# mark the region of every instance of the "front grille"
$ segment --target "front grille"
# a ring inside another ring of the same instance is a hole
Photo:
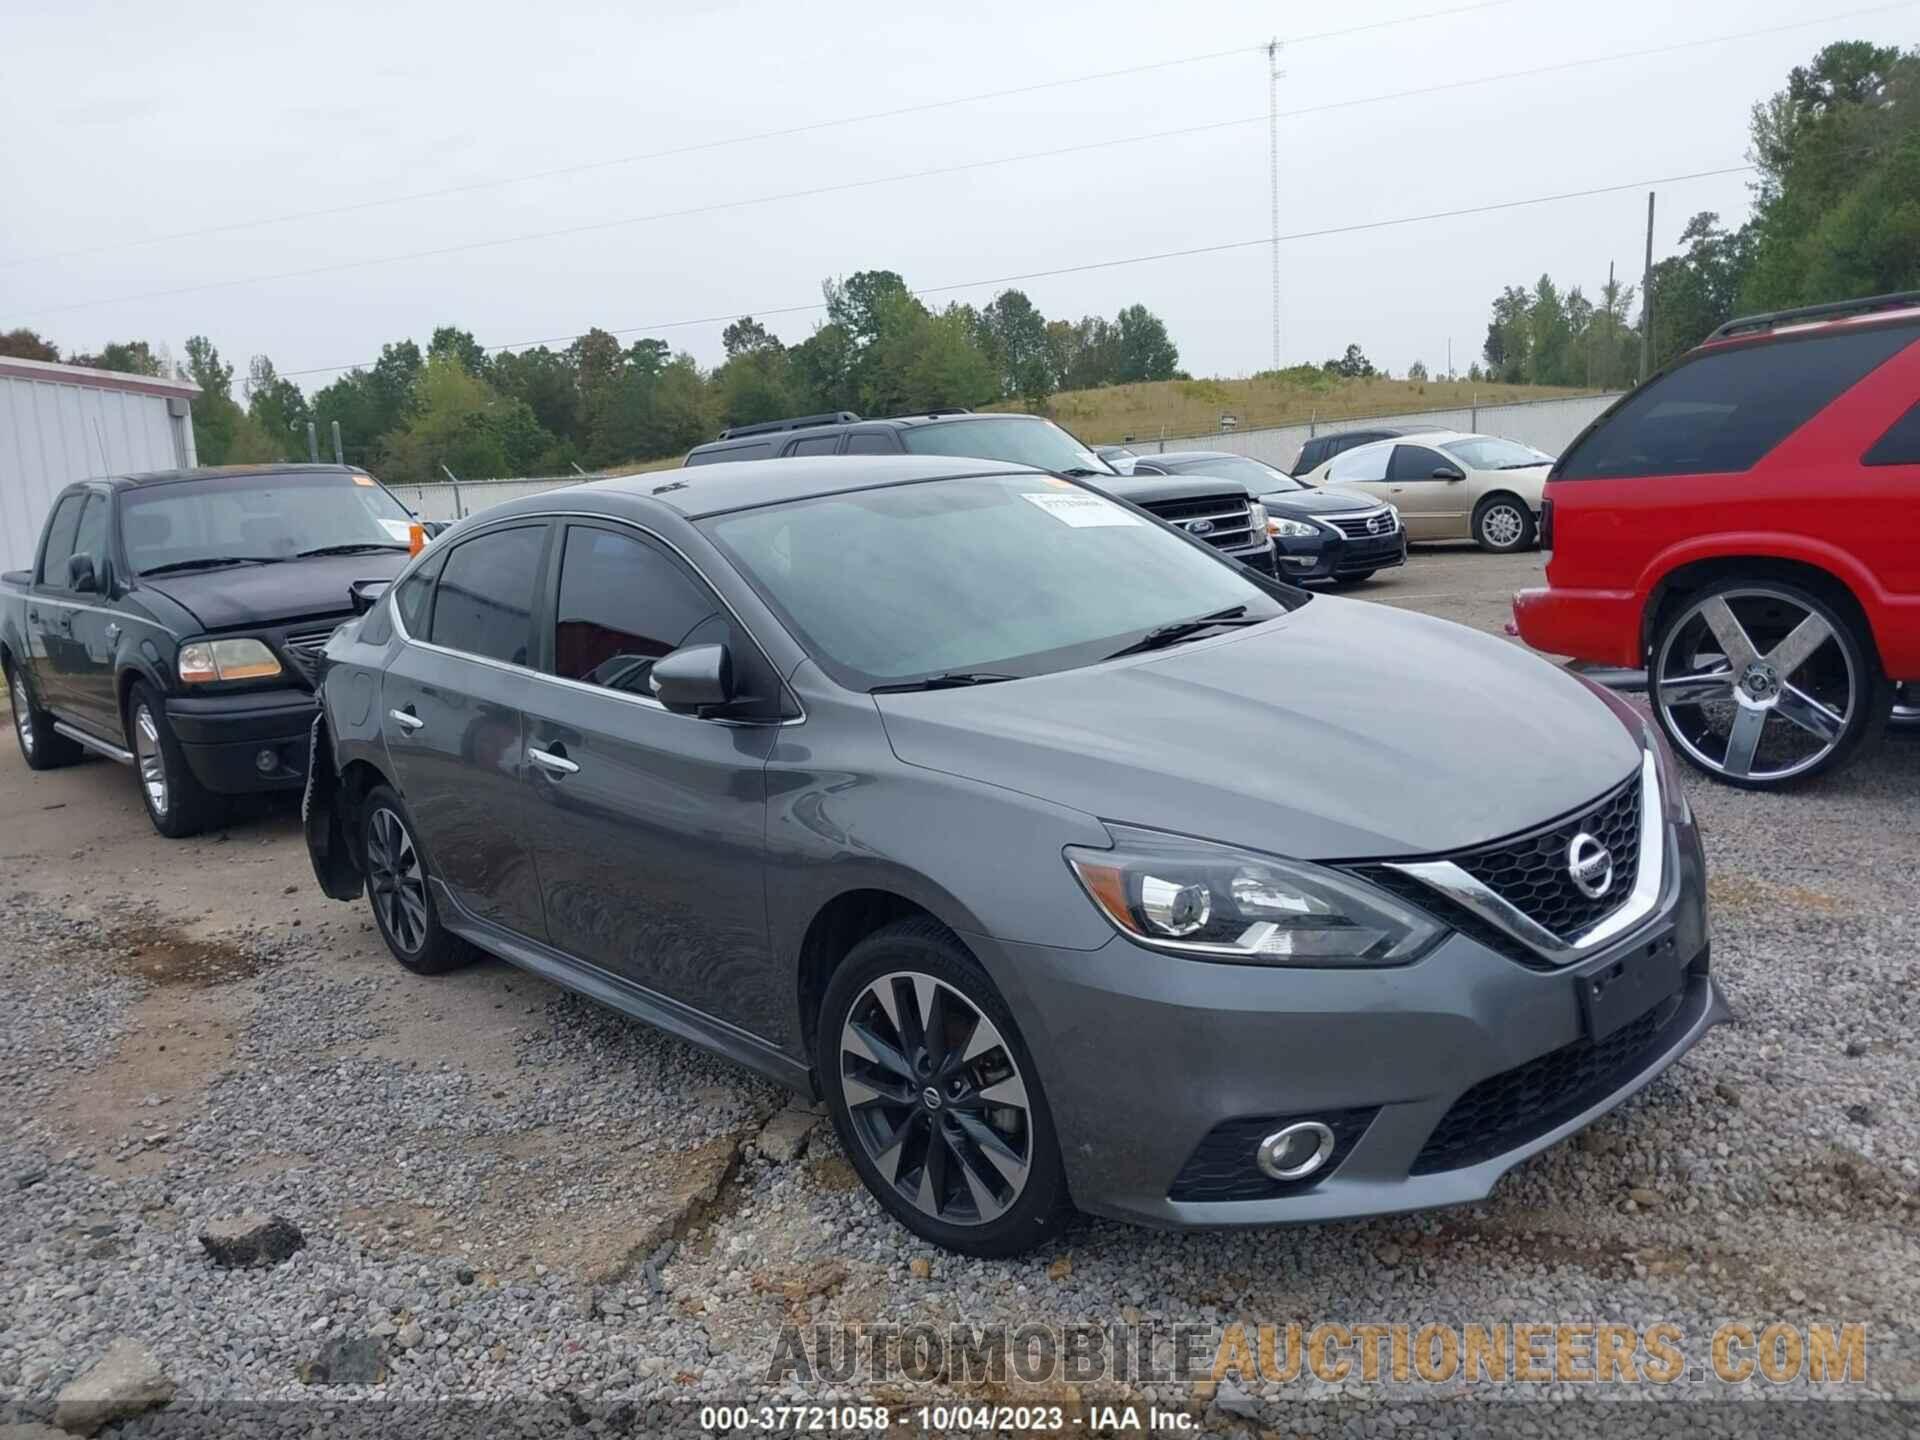
[[[1142,502],[1142,508],[1218,548],[1237,549],[1252,545],[1261,537],[1254,536],[1249,502],[1244,495],[1225,494],[1177,500]],[[1204,527],[1204,532],[1195,530],[1196,525]]]
[[[1167,1198],[1177,1202],[1209,1202],[1271,1199],[1308,1190],[1335,1172],[1358,1141],[1377,1112],[1377,1106],[1301,1115],[1241,1117],[1218,1124],[1202,1139],[1171,1185]],[[1335,1137],[1335,1146],[1326,1163],[1311,1175],[1294,1181],[1279,1181],[1259,1170],[1254,1156],[1261,1141],[1288,1124],[1303,1120],[1317,1120],[1327,1125]]]
[[[1376,511],[1318,517],[1338,528],[1348,539],[1359,539],[1388,536],[1397,533],[1398,526],[1395,516],[1390,510],[1382,508]]]
[[[1550,932],[1565,940],[1572,940],[1624,903],[1632,891],[1637,871],[1640,824],[1640,783],[1637,775],[1577,815],[1529,835],[1476,850],[1447,857]],[[1580,833],[1587,832],[1607,848],[1613,859],[1613,881],[1599,898],[1588,897],[1573,884],[1569,866],[1569,847]]]
[[[1669,1030],[1679,1030],[1692,1017],[1682,1014],[1685,991],[1658,1004],[1599,1043],[1584,1038],[1482,1081],[1463,1094],[1446,1113],[1413,1162],[1412,1174],[1426,1174],[1474,1165],[1528,1143],[1569,1120],[1628,1082],[1670,1039]]]
[[[335,627],[285,637],[281,640],[282,655],[291,665],[297,676],[311,688],[316,674],[320,655]]]

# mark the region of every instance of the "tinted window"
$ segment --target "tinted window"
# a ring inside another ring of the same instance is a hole
[[[1631,395],[1581,439],[1562,462],[1559,478],[1737,472],[1751,467],[1807,420],[1916,337],[1912,326],[1884,326],[1801,339],[1785,339],[1705,354],[1686,361]]]
[[[774,450],[771,441],[707,451],[696,451],[688,455],[685,464],[691,466],[737,461],[756,460],[772,457]]]
[[[869,432],[849,435],[845,454],[890,454],[899,453],[891,436]]]
[[[555,628],[554,671],[564,678],[650,696],[647,683],[653,661],[686,644],[729,640],[727,615],[717,598],[664,552],[636,537],[575,525],[568,530],[562,563]]]
[[[531,612],[546,529],[541,525],[494,532],[459,544],[449,552],[433,601],[430,632],[433,643],[459,651],[521,665],[529,664],[532,639]]]
[[[1400,445],[1393,447],[1387,478],[1394,481],[1433,480],[1435,470],[1442,468],[1458,470],[1459,466],[1436,451],[1425,446]]]
[[[72,549],[72,554],[91,556],[96,577],[105,569],[108,523],[108,501],[103,495],[90,495],[81,514]],[[56,578],[63,584],[67,578],[63,570]]]
[[[438,553],[425,560],[406,577],[395,592],[394,607],[407,634],[420,639],[427,634],[429,603],[435,579],[445,558],[444,553]]]
[[[74,549],[74,542],[85,494],[73,494],[62,499],[54,511],[49,527],[39,579],[44,583],[65,584],[66,564]]]
[[[1381,445],[1355,449],[1336,457],[1327,474],[1328,483],[1357,482],[1365,483],[1385,481],[1390,456],[1395,447]]]
[[[837,453],[841,437],[837,435],[805,438],[794,443],[787,454],[794,456],[832,454]]]
[[[1920,402],[1908,410],[1866,454],[1863,462],[1868,465],[1920,465]]]

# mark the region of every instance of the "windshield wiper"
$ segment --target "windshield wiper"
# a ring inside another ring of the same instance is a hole
[[[272,556],[216,556],[171,562],[138,571],[139,575],[143,577],[174,573],[197,569],[246,564],[264,564],[279,563],[286,557]]]
[[[397,541],[381,542],[367,541],[326,546],[300,551],[294,558],[309,558],[336,555],[343,555],[383,550],[409,550],[411,546]]]
[[[1073,478],[1083,478],[1088,477],[1101,478],[1108,472],[1102,472],[1084,467],[1073,467],[1059,470],[1054,473]]]
[[[1137,641],[1105,657],[1109,659],[1160,649],[1196,636],[1201,632],[1212,628],[1261,624],[1267,617],[1249,617],[1245,615],[1246,605],[1242,604],[1191,619],[1157,627],[1149,631]]]
[[[1008,681],[1021,678],[1010,674],[991,672],[961,672],[957,671],[937,674],[917,680],[871,687],[869,694],[902,693],[951,688],[957,688]]]

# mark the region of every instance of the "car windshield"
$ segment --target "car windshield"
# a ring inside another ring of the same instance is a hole
[[[1037,474],[946,479],[819,497],[711,518],[702,527],[830,675],[859,691],[935,677],[979,675],[1003,678],[1049,673],[1096,663],[1163,627],[1229,611],[1237,625],[1274,617],[1305,598],[1283,603],[1230,564],[1129,509],[1075,485]]]
[[[1469,469],[1478,470],[1500,470],[1552,465],[1554,458],[1529,446],[1501,438],[1481,437],[1447,442],[1439,446]]]
[[[1181,464],[1170,457],[1170,468],[1177,474],[1197,474],[1222,477],[1241,482],[1250,493],[1255,495],[1284,491],[1306,490],[1312,488],[1275,467],[1249,457],[1233,456],[1218,456]]]
[[[369,475],[335,471],[223,476],[131,488],[122,493],[122,535],[129,562],[136,573],[256,560],[287,560],[319,550],[407,548],[412,515]]]
[[[1063,429],[1041,418],[986,417],[906,427],[902,436],[908,452],[997,460],[1065,474],[1080,473],[1105,476],[1119,473]]]

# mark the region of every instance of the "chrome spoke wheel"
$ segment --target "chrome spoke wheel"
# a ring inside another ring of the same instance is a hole
[[[1670,733],[1701,768],[1736,779],[1766,782],[1785,780],[1817,766],[1841,744],[1866,688],[1849,647],[1842,643],[1831,622],[1796,596],[1763,586],[1723,590],[1697,602],[1667,629],[1656,657],[1653,696]]]
[[[1505,502],[1492,505],[1484,512],[1482,520],[1482,532],[1489,544],[1500,549],[1510,548],[1518,544],[1525,532],[1525,519],[1516,506]]]
[[[11,677],[10,696],[18,740],[24,755],[31,759],[35,746],[35,738],[29,711],[29,699],[23,679],[16,673]]]
[[[168,812],[170,795],[164,760],[161,750],[156,722],[148,705],[142,704],[136,709],[133,726],[136,758],[142,785],[149,804],[155,815],[164,817]]]
[[[1013,1053],[991,1018],[953,986],[923,973],[899,972],[877,978],[857,996],[843,1024],[840,1045],[840,1081],[852,1128],[884,1183],[928,1217],[950,1225],[978,1225],[996,1219],[1018,1200],[1026,1185],[1033,1158],[1032,1116],[1026,1086]]]
[[[424,872],[417,850],[401,818],[392,810],[381,806],[369,815],[366,840],[366,869],[369,893],[376,916],[392,942],[407,954],[417,953],[426,942],[428,927],[428,907]]]

